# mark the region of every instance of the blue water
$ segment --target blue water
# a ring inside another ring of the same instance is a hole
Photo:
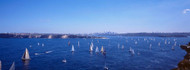
[[[13,61],[15,62],[16,70],[103,70],[105,65],[111,70],[169,70],[177,67],[177,65],[183,58],[183,57],[187,53],[178,46],[190,42],[190,38],[186,38],[164,37],[134,37],[112,36],[108,36],[109,39],[79,39],[81,38],[73,39],[8,39],[0,38],[0,59],[2,62],[2,69],[4,70],[8,70],[10,67]],[[94,44],[94,51],[96,46],[98,46],[100,51],[101,45],[102,47],[103,45],[106,50],[106,59],[101,53],[97,54],[93,51],[93,53],[89,53],[89,46],[92,41]],[[21,58],[25,50],[25,48],[28,48],[30,54],[31,60],[28,62],[22,62]],[[68,41],[70,41],[72,46],[73,44],[75,47],[75,51],[73,54],[71,51],[71,46],[68,46]],[[130,47],[134,49],[135,53],[134,55],[131,55],[129,51]],[[171,49],[174,44],[174,40],[175,38],[176,42],[175,50]],[[63,63],[62,61],[63,59],[67,59],[67,63]],[[124,49],[121,48],[121,45],[124,45]],[[152,46],[150,50],[149,45],[152,44]],[[78,46],[78,41],[80,42],[80,46]],[[44,53],[48,51],[52,51],[49,53]],[[44,47],[41,46],[42,42],[44,45]],[[167,39],[167,44],[165,44],[165,39],[166,41]],[[160,46],[158,46],[159,41],[160,42]],[[120,46],[118,49],[118,44],[120,44]],[[135,41],[137,41],[137,44],[135,44]],[[39,41],[40,45],[37,44]],[[170,43],[169,45],[168,43],[169,41]],[[39,55],[34,55],[37,54]]]

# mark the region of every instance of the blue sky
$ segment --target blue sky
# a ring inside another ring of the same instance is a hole
[[[190,0],[0,0],[0,32],[15,32],[20,33],[24,32],[39,33],[89,33],[109,31],[121,33],[142,32],[189,32],[190,28]]]

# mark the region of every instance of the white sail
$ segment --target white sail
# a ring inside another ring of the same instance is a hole
[[[78,46],[80,46],[80,42],[78,40]]]
[[[129,52],[133,55],[135,54],[134,49],[133,50],[130,46]]]
[[[42,48],[44,45],[45,44],[42,44]]]
[[[25,52],[22,57],[22,60],[30,60],[29,52],[27,48],[26,48]]]
[[[0,70],[2,69],[1,59],[0,62]]]
[[[15,70],[15,63],[14,61],[9,70]]]
[[[132,50],[132,48],[130,46],[129,52],[133,51]]]
[[[72,45],[72,47],[71,51],[74,52],[75,50],[74,49],[74,45]]]
[[[98,47],[96,47],[96,51],[94,52],[98,53],[99,51]]]
[[[101,52],[104,52],[104,49],[102,45]]]
[[[89,51],[93,51],[93,46],[94,46],[92,42],[91,43]]]
[[[136,44],[139,42],[135,41],[135,45]]]
[[[132,49],[131,54],[134,55],[135,54],[134,49]]]
[[[38,47],[40,44],[41,43],[38,43]]]

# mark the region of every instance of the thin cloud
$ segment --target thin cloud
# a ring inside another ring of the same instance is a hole
[[[187,14],[185,13],[190,12],[190,9],[184,9],[183,14]]]

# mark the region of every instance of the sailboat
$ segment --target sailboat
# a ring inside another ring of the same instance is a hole
[[[0,62],[0,70],[2,69],[1,59]]]
[[[91,43],[89,51],[92,52],[93,50],[93,46],[94,46],[92,42]]]
[[[78,40],[78,46],[80,46],[80,42]]]
[[[150,44],[149,49],[153,48],[152,47],[152,44]]]
[[[74,45],[72,45],[72,47],[71,51],[74,52]]]
[[[173,45],[171,49],[174,50],[174,46]]]
[[[26,48],[25,52],[22,57],[22,60],[30,60],[29,52],[27,48]]]
[[[38,43],[38,47],[40,45],[39,41]]]
[[[124,45],[122,45],[122,49],[124,49]]]
[[[14,61],[9,70],[15,70],[15,63]]]
[[[96,50],[95,52],[98,53],[99,51],[98,47],[97,45]]]
[[[64,63],[66,63],[67,62],[65,58],[64,60],[61,61]]]
[[[133,51],[132,50],[132,48],[130,46],[129,52]]]
[[[133,55],[135,54],[134,49],[133,50],[130,46],[129,52]]]
[[[43,42],[42,44],[42,48],[44,46]]]
[[[139,42],[135,41],[135,45],[136,44]]]
[[[105,64],[104,69],[104,70],[108,70],[108,68]]]
[[[104,50],[103,46],[102,45],[101,51],[103,54]]]

